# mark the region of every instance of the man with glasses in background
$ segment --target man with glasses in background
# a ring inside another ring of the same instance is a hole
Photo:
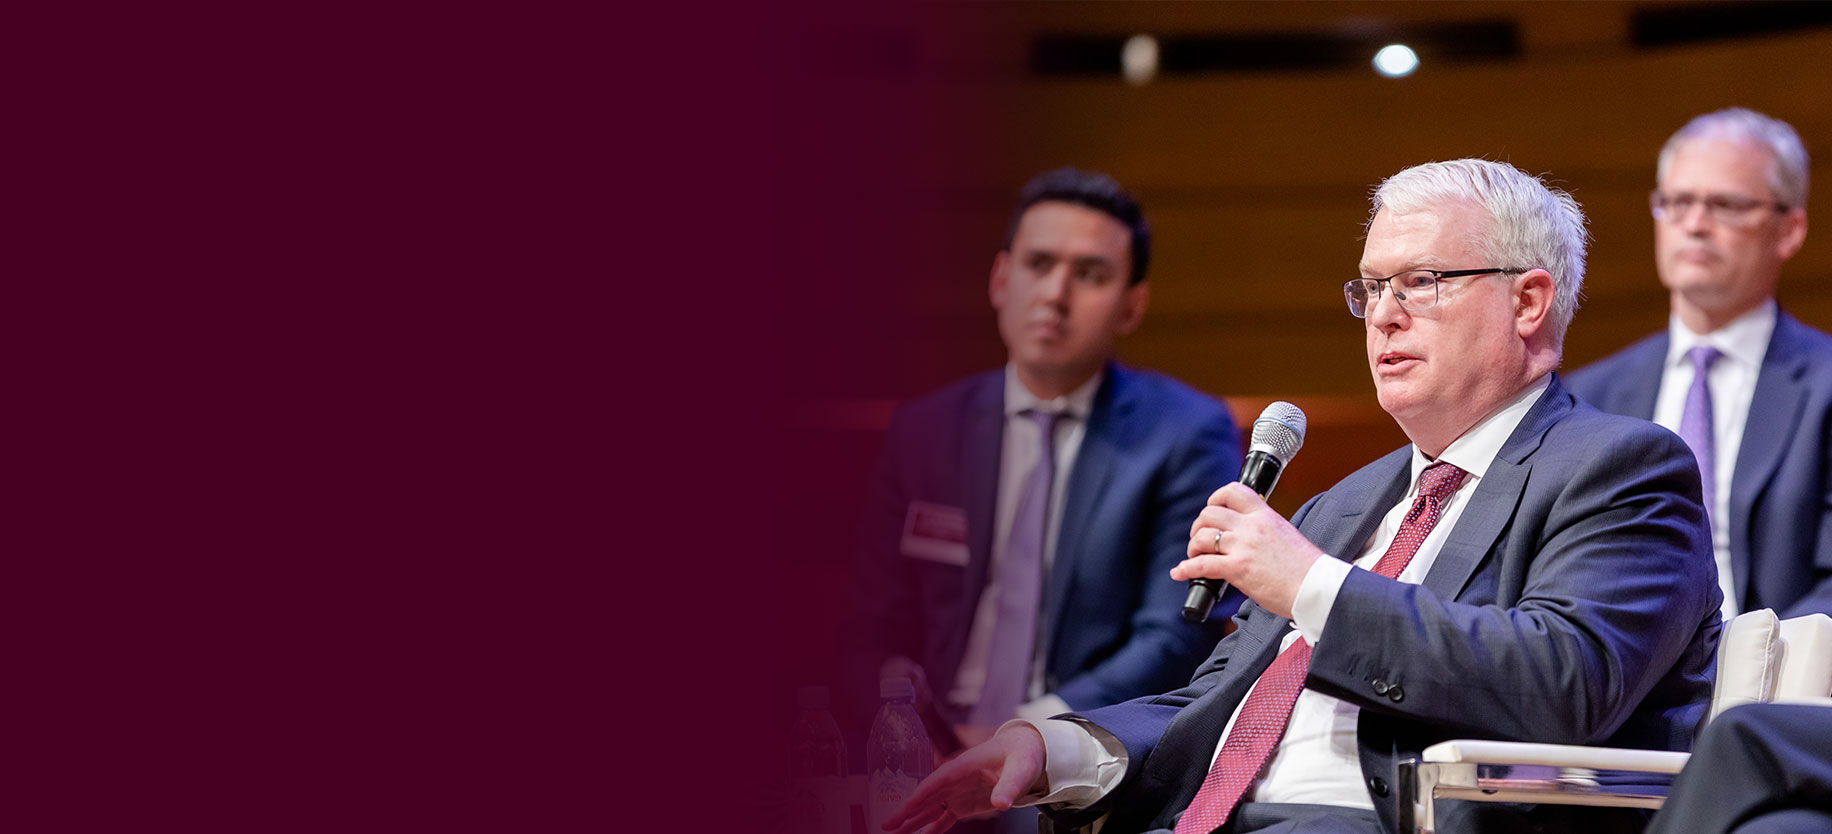
[[[1102,825],[1101,833],[1397,832],[1397,763],[1442,740],[1464,737],[1686,750],[1709,695],[1708,671],[1721,622],[1697,467],[1683,441],[1644,421],[1599,412],[1568,394],[1555,374],[1584,274],[1585,220],[1572,197],[1503,162],[1465,159],[1407,168],[1376,189],[1358,276],[1343,286],[1350,312],[1361,322],[1379,403],[1412,440],[1311,499],[1288,522],[1239,482],[1217,490],[1189,528],[1188,557],[1171,576],[1223,578],[1248,596],[1236,623],[1186,687],[1169,693],[1041,721],[1015,721],[936,771],[888,824],[898,834],[937,830],[1017,804],[1042,804],[1061,827]],[[1633,809],[1446,801],[1440,805],[1437,832],[1640,831],[1647,813]]]
[[[1734,108],[1698,116],[1672,136],[1660,152],[1651,203],[1655,229],[1657,271],[1672,300],[1669,328],[1570,375],[1570,390],[1604,410],[1652,420],[1684,437],[1699,458],[1726,618],[1744,611],[1772,607],[1782,618],[1832,610],[1832,338],[1779,310],[1775,298],[1782,265],[1801,248],[1807,231],[1808,155],[1797,133],[1785,122],[1745,109]]]

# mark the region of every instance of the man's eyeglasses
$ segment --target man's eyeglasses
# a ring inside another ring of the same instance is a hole
[[[1681,223],[1688,217],[1695,206],[1702,204],[1715,223],[1730,226],[1747,226],[1759,218],[1758,210],[1784,212],[1790,209],[1786,204],[1726,194],[1710,194],[1702,195],[1685,192],[1669,194],[1656,190],[1650,194],[1650,206],[1653,217],[1657,220],[1670,223]]]
[[[1435,306],[1438,299],[1438,284],[1443,279],[1490,274],[1515,274],[1527,272],[1531,268],[1480,268],[1444,271],[1424,269],[1407,270],[1382,279],[1359,278],[1344,283],[1343,290],[1351,313],[1358,318],[1365,318],[1368,310],[1379,298],[1385,285],[1390,285],[1395,300],[1410,314]]]

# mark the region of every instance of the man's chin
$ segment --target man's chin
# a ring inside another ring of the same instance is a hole
[[[1687,265],[1681,265],[1667,269],[1662,282],[1667,289],[1684,294],[1714,294],[1722,291],[1725,281],[1715,271]]]
[[[1384,383],[1376,382],[1377,400],[1383,411],[1396,418],[1400,418],[1409,413],[1414,404],[1413,400],[1399,383]]]
[[[1022,372],[1035,378],[1065,384],[1082,381],[1089,377],[1103,364],[1104,360],[1082,360],[1066,358],[1056,352],[1046,354],[1030,353],[1017,358],[1016,363]]]
[[[1064,371],[1066,364],[1057,356],[1049,353],[1038,351],[1031,351],[1014,358],[1020,369],[1042,378],[1054,378],[1060,376]]]

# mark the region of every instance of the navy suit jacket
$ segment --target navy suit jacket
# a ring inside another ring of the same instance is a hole
[[[1783,618],[1818,612],[1832,614],[1832,338],[1781,312],[1758,375],[1738,459],[1734,463],[1727,513],[1732,580],[1741,611],[1772,607]],[[1571,374],[1570,391],[1603,410],[1651,420],[1669,346],[1668,334],[1664,331]]]
[[[1754,703],[1731,707],[1711,722],[1701,736],[1696,750],[1674,782],[1666,803],[1654,817],[1646,834],[1739,834],[1743,831],[1832,831],[1832,709],[1816,704]]]
[[[1599,412],[1569,395],[1555,378],[1504,445],[1477,487],[1423,583],[1415,586],[1356,569],[1342,587],[1308,671],[1306,687],[1358,705],[1359,758],[1364,779],[1385,829],[1395,828],[1394,764],[1441,740],[1464,737],[1686,750],[1707,703],[1721,605],[1693,457],[1680,438],[1651,424]],[[1127,771],[1119,787],[1088,810],[1051,814],[1072,827],[1110,810],[1109,834],[1170,827],[1197,793],[1229,717],[1274,657],[1291,621],[1246,602],[1237,623],[1185,689],[1085,713],[1082,717],[1114,733],[1127,749]],[[1353,560],[1410,484],[1410,445],[1385,456],[1308,502],[1292,519],[1308,539],[1329,555]],[[1439,832],[1510,831],[1574,820],[1583,831],[1639,830],[1644,811],[1447,802],[1440,804]]]
[[[1066,486],[1055,553],[1042,600],[1046,688],[1076,708],[1092,708],[1177,686],[1201,662],[1227,625],[1226,612],[1198,627],[1180,619],[1186,584],[1169,578],[1169,569],[1184,558],[1190,525],[1215,489],[1237,478],[1242,460],[1238,430],[1224,405],[1167,377],[1110,364],[1089,414],[1086,431]],[[988,580],[1003,430],[1003,371],[992,371],[962,381],[901,408],[893,420],[868,500],[847,625],[842,636],[854,698],[875,703],[876,670],[886,657],[903,655],[922,663],[937,698],[945,698],[956,676],[979,597]],[[965,511],[964,565],[914,557],[902,547],[904,528],[915,503]]]

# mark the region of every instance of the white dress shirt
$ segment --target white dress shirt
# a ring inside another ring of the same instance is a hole
[[[1373,810],[1360,768],[1356,727],[1359,708],[1339,699],[1307,689],[1300,692],[1286,731],[1256,787],[1250,789],[1244,801],[1334,805]],[[1116,738],[1097,726],[1073,720],[1030,722],[1044,736],[1049,795],[1029,797],[1019,804],[1063,803],[1075,807],[1085,807],[1116,787],[1126,768],[1125,751]],[[1414,585],[1422,582],[1496,454],[1549,384],[1549,377],[1541,377],[1515,398],[1454,441],[1437,459],[1464,469],[1469,475],[1449,500],[1436,525],[1397,579]],[[1410,485],[1401,500],[1389,510],[1352,565],[1336,558],[1318,558],[1302,581],[1293,606],[1293,630],[1286,634],[1280,652],[1301,636],[1316,646],[1324,640],[1329,613],[1344,582],[1353,570],[1370,570],[1390,545],[1417,494],[1419,473],[1433,462],[1413,446]],[[1217,755],[1239,713],[1239,706],[1214,749]]]
[[[1772,299],[1709,334],[1694,334],[1674,314],[1669,323],[1669,347],[1652,421],[1677,433],[1687,395],[1696,373],[1687,353],[1697,345],[1711,345],[1723,353],[1709,370],[1707,383],[1711,391],[1715,472],[1711,474],[1716,492],[1710,512],[1714,555],[1724,598],[1722,613],[1726,621],[1739,613],[1731,569],[1727,517],[1731,483],[1759,372],[1777,320],[1778,308]]]
[[[988,581],[979,598],[961,662],[946,700],[957,705],[977,704],[984,683],[995,629],[1000,569],[1024,485],[1039,460],[1042,441],[1038,424],[1021,414],[1028,409],[1062,414],[1054,431],[1055,466],[1047,514],[1043,558],[1046,579],[1053,565],[1064,495],[1105,370],[1066,395],[1042,401],[1018,380],[1014,365],[1006,365],[1003,398],[1004,429],[995,512],[995,527],[988,570]],[[1019,706],[1019,717],[1042,719],[1071,710],[1068,704],[1055,694],[1043,693],[1045,646],[1042,632],[1043,612],[1039,610],[1038,633],[1027,691],[1028,702]]]

